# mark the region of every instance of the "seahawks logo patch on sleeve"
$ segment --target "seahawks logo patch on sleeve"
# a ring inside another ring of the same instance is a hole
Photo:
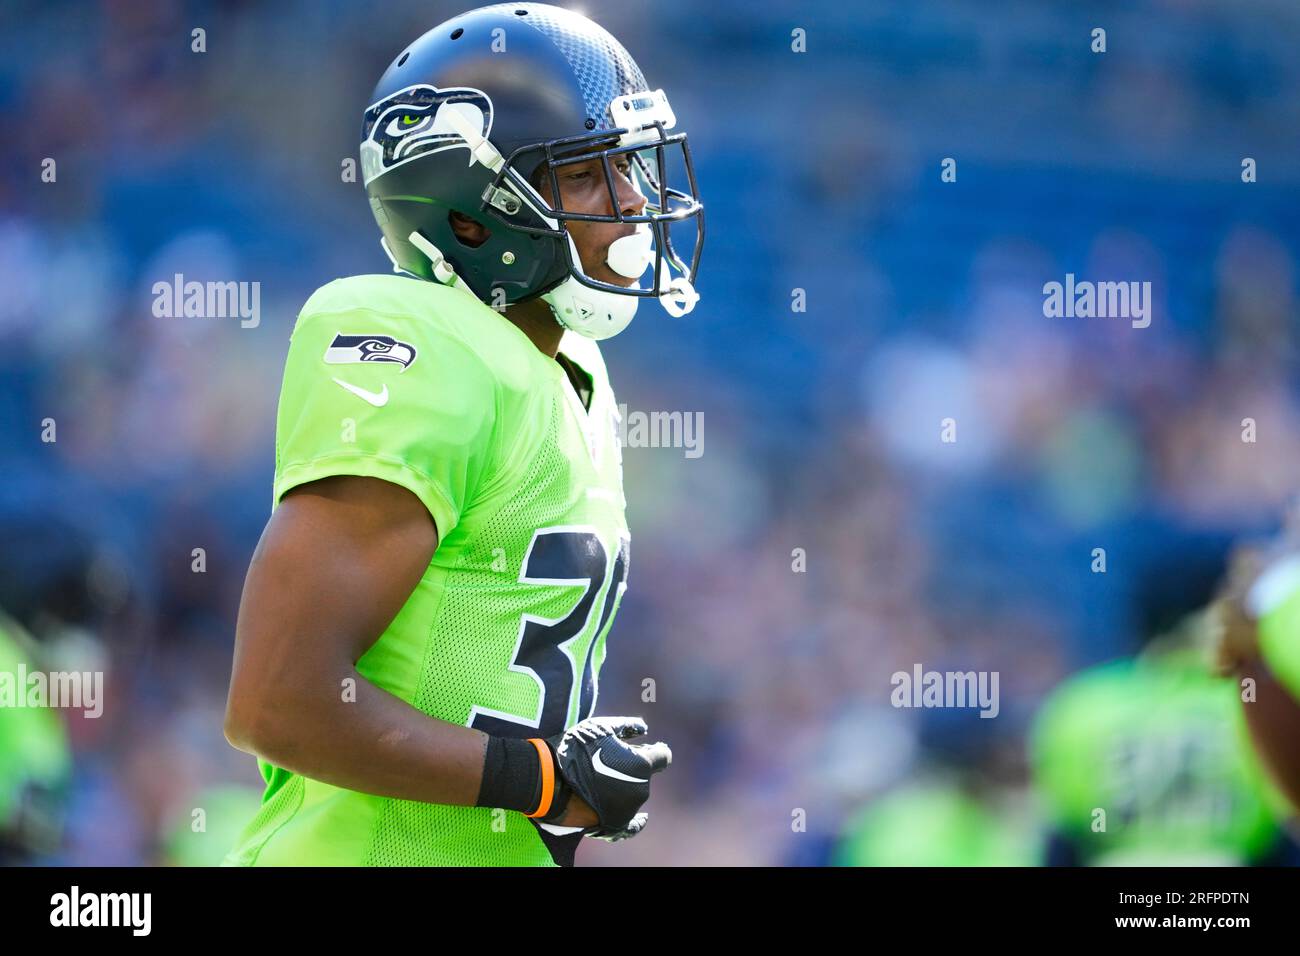
[[[402,365],[401,372],[413,363],[417,354],[415,346],[386,335],[362,335],[338,333],[326,351],[324,361],[328,364],[349,364],[367,362],[386,362]]]

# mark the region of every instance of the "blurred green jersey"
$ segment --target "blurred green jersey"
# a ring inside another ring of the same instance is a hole
[[[0,706],[0,858],[16,852],[24,862],[56,852],[62,835],[64,807],[72,772],[72,755],[63,720],[53,708],[44,706]],[[17,684],[23,674],[43,673],[34,642],[18,623],[0,612],[0,670],[18,695],[25,696],[29,687]]]
[[[1212,676],[1193,651],[1144,655],[1092,668],[1070,678],[1051,695],[1034,721],[1031,749],[1036,790],[1057,830],[1078,850],[1082,862],[1101,865],[1243,865],[1267,851],[1278,833],[1279,795],[1270,787],[1249,745],[1235,681]]]

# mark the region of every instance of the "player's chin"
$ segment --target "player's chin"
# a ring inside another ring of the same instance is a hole
[[[596,274],[590,277],[600,281],[625,288],[630,288],[636,284],[638,280],[637,278],[628,278],[618,274],[606,267],[602,267]]]

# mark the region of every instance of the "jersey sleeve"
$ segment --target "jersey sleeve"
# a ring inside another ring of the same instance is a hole
[[[440,540],[445,540],[458,523],[488,465],[496,415],[496,391],[489,371],[469,346],[430,317],[373,309],[337,288],[339,281],[319,291],[305,304],[291,337],[278,409],[273,507],[294,486],[338,474],[380,478],[408,489],[420,499],[433,518]]]

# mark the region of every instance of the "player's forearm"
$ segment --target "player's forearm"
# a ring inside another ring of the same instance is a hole
[[[355,699],[341,693],[342,681],[322,679],[312,683],[330,690],[316,694],[304,688],[293,694],[282,688],[273,705],[246,705],[244,710],[258,715],[248,721],[249,729],[231,741],[281,768],[340,787],[381,796],[473,807],[480,792],[488,736],[484,732],[431,717],[373,684],[352,669],[343,675],[354,679]]]

